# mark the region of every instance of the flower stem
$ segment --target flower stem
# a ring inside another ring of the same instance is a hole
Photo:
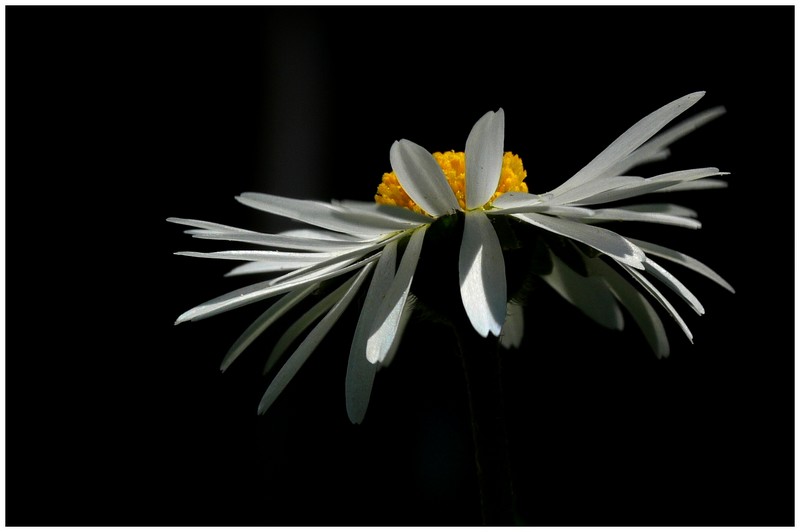
[[[502,382],[502,366],[497,337],[481,338],[469,324],[453,327],[462,361],[468,391],[477,474],[480,490],[483,525],[514,525],[514,497],[508,449],[508,443],[505,421]]]

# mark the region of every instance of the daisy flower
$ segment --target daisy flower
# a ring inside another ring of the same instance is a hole
[[[607,222],[644,222],[699,229],[694,211],[671,203],[638,203],[621,206],[618,202],[647,194],[724,187],[718,168],[697,168],[644,177],[628,174],[635,166],[666,158],[669,144],[723,113],[723,107],[707,110],[659,134],[661,130],[704,96],[700,91],[673,101],[640,120],[562,185],[546,193],[529,194],[521,159],[504,148],[504,111],[488,112],[471,129],[463,152],[432,153],[407,139],[394,142],[389,153],[392,172],[385,174],[373,202],[339,201],[328,203],[247,192],[235,199],[250,207],[312,226],[272,235],[194,219],[172,218],[168,221],[193,227],[186,232],[197,238],[238,242],[267,248],[202,253],[182,251],[181,255],[243,261],[229,275],[270,274],[270,278],[212,299],[182,314],[176,323],[200,319],[281,295],[236,339],[220,366],[225,370],[260,334],[301,302],[314,301],[304,315],[288,326],[268,357],[265,372],[286,358],[259,403],[259,414],[267,410],[363,288],[366,292],[352,339],[346,377],[346,408],[352,423],[363,421],[377,370],[391,362],[410,316],[424,270],[418,263],[450,246],[457,253],[457,266],[433,261],[442,284],[458,286],[460,306],[471,327],[482,337],[495,337],[507,348],[521,345],[525,294],[535,282],[543,282],[599,324],[614,329],[623,329],[625,308],[659,358],[670,352],[665,329],[651,301],[658,303],[691,340],[692,335],[683,318],[661,291],[666,286],[698,314],[705,312],[697,298],[660,263],[666,261],[693,270],[733,292],[729,284],[704,264],[680,252],[656,244],[625,237],[601,226]]]

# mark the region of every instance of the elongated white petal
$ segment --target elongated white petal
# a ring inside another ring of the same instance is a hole
[[[504,111],[500,108],[496,113],[491,111],[482,116],[473,127],[467,139],[465,151],[466,166],[465,201],[467,210],[479,208],[488,202],[498,187],[502,167],[503,157],[504,129]]]
[[[395,277],[376,314],[367,344],[366,357],[372,363],[381,363],[391,347],[398,330],[401,316],[405,304],[424,240],[426,225],[412,234],[406,247]]]
[[[594,212],[590,209],[568,205],[551,204],[543,201],[537,196],[531,194],[511,192],[499,197],[493,204],[494,208],[487,212],[491,215],[505,215],[519,213],[535,212],[549,214],[555,216],[591,217]]]
[[[255,262],[247,262],[237,266],[228,271],[225,275],[227,277],[231,277],[243,275],[247,275],[271,273],[274,272],[273,266],[267,263],[262,263],[257,261]]]
[[[426,212],[435,217],[455,212],[461,208],[443,173],[441,168],[431,154],[424,148],[410,141],[403,139],[394,143],[390,150],[390,162],[400,184],[412,200]]]
[[[357,424],[362,422],[367,410],[376,371],[378,367],[366,358],[367,341],[380,306],[393,281],[395,273],[397,242],[391,242],[384,250],[378,262],[368,289],[354,334],[349,355],[345,384],[346,408],[350,421]]]
[[[271,273],[275,273],[275,266],[266,262],[252,261],[240,265],[232,269],[225,274],[226,277],[245,275]],[[322,268],[315,268],[314,271],[320,274],[340,268],[345,267],[355,262],[355,259],[350,259]],[[305,266],[291,273],[299,272],[301,270],[307,271],[310,266]],[[274,285],[276,284],[274,279],[269,282]]]
[[[551,259],[553,267],[550,273],[542,277],[556,292],[586,315],[599,324],[607,328],[615,330],[622,330],[624,323],[623,315],[606,284],[596,277],[584,277],[569,268],[564,262],[551,252]]]
[[[701,181],[697,181],[683,182],[660,189],[656,191],[660,193],[689,191],[702,190],[719,189],[728,187],[728,183],[726,181],[718,179],[704,179]],[[721,173],[718,175],[726,175]]]
[[[342,209],[330,204],[316,201],[296,199],[260,193],[245,193],[235,198],[240,202],[248,206],[273,214],[290,218],[330,230],[358,236],[374,236],[394,231],[406,229],[409,225],[388,217],[363,216],[359,217],[354,213],[343,213]]]
[[[188,256],[193,257],[232,260],[255,261],[263,262],[273,267],[275,271],[283,271],[320,263],[338,256],[337,254],[331,253],[305,253],[259,250],[228,250],[230,251],[207,252],[175,252],[176,255]]]
[[[347,273],[356,269],[363,268],[379,258],[380,253],[376,253],[348,266],[331,271],[320,272],[315,271],[278,285],[272,285],[273,281],[266,281],[247,286],[224,294],[195,307],[184,313],[175,321],[176,325],[183,322],[202,319],[258,301],[288,292],[296,288],[306,286],[312,283],[320,282]]]
[[[260,402],[258,409],[259,414],[263,414],[268,409],[312,353],[338,319],[354,297],[372,267],[372,263],[357,274],[349,283],[349,287],[347,291],[320,322],[308,335],[275,376]]]
[[[223,232],[195,229],[186,232],[199,239],[228,241],[254,244],[267,247],[296,250],[330,252],[355,248],[361,246],[362,242],[355,242],[351,240],[341,240],[315,239],[259,233]]]
[[[616,298],[629,312],[641,330],[651,348],[659,359],[669,355],[669,344],[667,335],[662,322],[656,311],[640,291],[635,288],[616,271],[602,260],[596,258],[594,259],[586,260],[587,268],[591,274],[603,279]]]
[[[692,229],[699,229],[702,224],[697,220],[693,218],[689,218],[670,214],[632,211],[625,208],[609,208],[607,209],[597,209],[593,211],[591,215],[587,217],[580,214],[569,216],[572,218],[577,218],[588,223],[609,222],[636,222],[655,223],[675,226]]]
[[[489,333],[499,336],[506,317],[507,293],[505,266],[500,241],[489,219],[483,211],[473,211],[465,213],[464,233],[460,249],[459,262],[459,278],[462,301],[468,317],[475,330],[483,337],[487,337]]]
[[[600,178],[588,182],[565,191],[558,194],[549,193],[542,195],[546,204],[558,205],[573,204],[584,204],[599,203],[591,200],[597,196],[605,194],[618,190],[623,190],[637,186],[645,182],[645,178],[637,176],[611,176],[613,177]]]
[[[712,176],[725,175],[716,168],[700,168],[673,172],[639,180],[635,182],[605,191],[598,191],[592,195],[586,195],[580,199],[573,202],[583,205],[588,205],[611,202],[669,189],[687,182],[692,182]]]
[[[646,291],[652,295],[662,306],[675,321],[690,341],[693,341],[693,336],[687,325],[680,315],[672,305],[660,291],[640,272],[624,264],[621,264],[624,270],[629,273],[632,277],[644,287]]]
[[[528,212],[536,212],[564,218],[573,218],[590,219],[594,217],[595,211],[589,208],[566,205],[543,205],[537,210],[532,210]]]
[[[224,372],[242,352],[261,334],[272,324],[312,293],[319,285],[313,284],[306,287],[295,290],[285,295],[272,305],[253,322],[232,345],[224,357],[221,364],[220,369]]]
[[[403,208],[385,205],[377,205],[373,208],[354,208],[345,206],[340,204],[336,206],[339,210],[333,214],[334,218],[358,225],[365,225],[371,227],[384,228],[384,232],[388,232],[400,230],[408,230],[431,222],[431,218],[427,216],[415,213]],[[397,211],[405,211],[414,216],[405,216],[399,215]]]
[[[524,333],[524,314],[523,307],[519,304],[513,301],[509,301],[507,307],[506,318],[499,339],[501,345],[506,349],[519,348],[521,344]]]
[[[619,175],[638,165],[662,159],[668,154],[667,146],[701,126],[720,116],[725,113],[724,107],[716,107],[696,114],[654,137],[635,151],[629,156],[607,170],[606,175]]]
[[[681,265],[704,276],[718,284],[730,292],[735,293],[734,288],[723,278],[720,275],[700,261],[680,252],[656,244],[634,239],[629,240],[638,246],[648,254],[660,257]]]
[[[375,236],[364,237],[326,230],[319,228],[296,228],[283,231],[277,234],[280,236],[319,240],[330,240],[338,242],[343,242],[347,241],[356,242],[365,242],[374,240]]]
[[[317,229],[297,229],[285,231],[278,234],[268,234],[226,225],[192,219],[174,218],[168,218],[167,221],[178,224],[186,225],[197,228],[184,231],[196,238],[218,240],[235,241],[288,249],[298,249],[310,251],[330,251],[357,246],[365,241],[358,237]]]
[[[375,367],[386,367],[390,365],[401,344],[403,335],[407,325],[413,312],[415,299],[413,294],[409,294],[401,313],[397,331],[393,341],[389,349],[380,362]]]
[[[631,127],[583,168],[552,192],[558,194],[574,187],[601,176],[610,168],[626,157],[637,148],[647,141],[667,124],[694,104],[703,96],[705,92],[695,92],[671,102],[643,118]]]
[[[700,168],[667,173],[649,178],[644,178],[636,176],[616,176],[600,178],[586,183],[558,194],[549,193],[541,196],[545,204],[568,204],[589,205],[610,202],[655,192],[670,190],[698,180],[713,181],[704,178],[719,175],[726,175],[715,168]]]
[[[644,253],[629,241],[616,233],[606,229],[566,219],[557,218],[536,213],[529,213],[525,214],[513,214],[514,217],[541,228],[583,243],[609,256],[622,263],[638,269],[643,269]]]
[[[526,208],[537,205],[542,204],[544,200],[541,196],[534,194],[522,192],[508,192],[496,198],[492,204],[493,208],[501,209],[505,211],[509,211],[516,208]]]
[[[413,226],[430,223],[430,217],[405,208],[388,205],[378,204],[374,202],[369,202],[350,200],[341,200],[334,203],[340,205],[347,210],[364,212],[383,217],[388,217]]]
[[[350,279],[324,297],[293,322],[284,332],[276,342],[267,359],[263,371],[264,375],[269,372],[283,355],[308,327],[329,311],[340,299],[349,288],[355,276]]]
[[[651,274],[665,284],[689,304],[699,316],[704,314],[704,308],[700,302],[688,288],[668,271],[654,261],[652,258],[648,257],[645,262],[645,271]]]
[[[246,233],[252,233],[253,231],[243,229],[231,226],[205,221],[194,219],[190,219],[174,217],[171,217],[166,220],[171,223],[189,226],[206,230],[223,232]]]
[[[285,274],[270,281],[274,285],[278,285],[292,280],[293,278],[312,274],[314,272],[352,259],[356,260],[374,251],[382,248],[389,243],[402,237],[406,234],[401,232],[385,239],[365,244],[360,247],[338,253],[329,258]]]
[[[698,214],[696,211],[687,207],[670,203],[651,203],[649,204],[636,204],[626,205],[622,208],[629,211],[666,214],[676,216],[693,218],[697,218]]]

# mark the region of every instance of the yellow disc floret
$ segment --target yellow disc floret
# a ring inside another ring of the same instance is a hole
[[[432,154],[434,158],[441,168],[462,209],[465,209],[465,182],[466,168],[464,152],[449,151],[444,153],[437,152]],[[527,175],[519,157],[510,152],[506,152],[503,157],[501,173],[497,189],[486,206],[490,204],[498,197],[507,192],[528,192],[527,184],[523,181]],[[420,213],[426,214],[407,194],[400,184],[395,173],[391,172],[383,175],[382,183],[378,186],[375,201],[379,204],[398,206]]]

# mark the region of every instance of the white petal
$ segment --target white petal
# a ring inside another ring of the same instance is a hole
[[[465,150],[466,166],[465,203],[468,210],[479,208],[488,202],[497,189],[501,173],[503,158],[504,128],[504,111],[500,108],[496,113],[491,111],[485,114],[473,127],[468,137]]]
[[[590,216],[573,215],[569,218],[577,218],[587,223],[606,222],[636,222],[655,223],[675,226],[692,229],[699,229],[702,224],[696,219],[656,212],[641,212],[624,208],[611,208],[607,209],[595,209]]]
[[[590,259],[585,262],[590,273],[602,278],[617,299],[630,313],[643,333],[646,339],[658,358],[666,357],[669,353],[669,345],[668,338],[661,319],[646,298],[615,270],[599,259]]]
[[[403,308],[405,304],[424,240],[426,225],[412,234],[406,247],[395,277],[389,289],[385,294],[382,302],[376,314],[367,344],[366,357],[372,363],[382,362],[391,347],[397,333]]]
[[[253,262],[247,262],[236,267],[225,273],[225,277],[254,274],[274,273],[276,271],[275,266],[267,262],[251,261]],[[330,271],[345,267],[353,263],[357,259],[348,259],[328,266],[320,268],[314,267],[314,271],[320,274]],[[313,266],[305,266],[297,270],[292,271],[291,273],[306,272]],[[269,282],[275,286],[275,278]]]
[[[394,278],[397,246],[396,242],[392,242],[385,248],[381,257],[378,262],[365,298],[364,302],[354,334],[349,355],[345,384],[346,408],[350,421],[357,424],[362,422],[367,410],[376,371],[378,366],[368,361],[366,356],[367,340],[369,335],[380,305]]]
[[[371,264],[357,274],[349,283],[350,285],[347,291],[330,311],[309,334],[287,361],[275,377],[266,391],[260,402],[258,409],[259,414],[263,414],[267,410],[315,349],[338,319],[351,301],[371,269]]]
[[[583,207],[579,207],[567,205],[542,205],[536,210],[532,210],[528,212],[537,212],[553,216],[591,219],[596,214],[594,210]]]
[[[355,208],[341,203],[334,205],[338,211],[332,214],[335,219],[352,223],[359,226],[366,225],[370,227],[383,228],[387,231],[405,230],[414,228],[431,222],[431,218],[400,207],[373,204],[372,208],[359,207]],[[410,215],[402,215],[406,212]]]
[[[644,253],[626,239],[616,233],[606,229],[566,219],[557,218],[536,213],[516,214],[512,216],[536,226],[562,236],[576,240],[602,252],[620,262],[638,269],[643,269]]]
[[[369,237],[365,239],[362,237],[316,228],[297,228],[295,229],[288,229],[277,234],[281,236],[335,241],[338,242],[363,242],[373,240],[375,237]]]
[[[617,190],[621,190],[638,186],[645,182],[645,178],[638,176],[613,176],[595,179],[558,193],[548,193],[543,195],[546,199],[546,203],[558,205],[569,204],[582,204],[599,203],[596,201],[591,201],[597,196],[609,193]]]
[[[410,141],[403,139],[394,143],[390,150],[390,162],[400,184],[413,201],[429,214],[436,217],[454,212],[461,209],[458,202],[443,173],[441,168],[431,154],[424,148]]]
[[[594,212],[590,209],[565,205],[553,204],[544,202],[537,196],[531,194],[523,193],[510,192],[499,197],[492,205],[494,208],[487,212],[491,215],[503,215],[532,212],[544,213],[557,216],[590,217]]]
[[[662,306],[676,322],[690,341],[692,341],[693,336],[687,325],[680,315],[662,293],[640,272],[624,264],[621,264],[624,270],[627,272],[647,290]]]
[[[487,337],[489,333],[499,337],[506,315],[507,291],[504,260],[499,239],[490,221],[483,211],[472,211],[465,213],[464,232],[459,255],[459,276],[462,301],[468,317],[475,330],[483,337]]]
[[[713,176],[726,175],[715,168],[700,168],[667,173],[645,179],[641,178],[628,184],[604,191],[597,189],[593,195],[585,195],[579,200],[574,200],[575,203],[586,205],[611,202],[669,189],[679,185]],[[559,202],[564,201],[560,197]]]
[[[235,199],[246,205],[263,211],[297,220],[330,230],[358,236],[374,236],[393,231],[406,229],[408,224],[399,222],[391,217],[379,217],[369,216],[357,217],[357,212],[345,213],[342,208],[326,203],[308,200],[302,200],[259,193],[245,193]]]
[[[543,202],[543,198],[539,195],[521,192],[507,192],[496,199],[492,204],[493,208],[501,209],[507,212],[512,209],[521,208],[527,208],[544,203]]]
[[[231,251],[207,252],[176,252],[177,255],[201,258],[207,258],[233,260],[254,261],[263,262],[272,269],[267,271],[285,271],[320,263],[339,256],[333,253],[305,253],[259,250],[229,250]]]
[[[599,178],[588,182],[557,194],[549,193],[543,195],[547,204],[559,205],[570,204],[593,204],[600,203],[600,200],[595,200],[596,197],[614,193],[619,190],[626,190],[640,185],[646,182],[645,178],[637,176],[613,176],[611,177]]]
[[[379,258],[380,253],[377,253],[348,266],[332,271],[319,272],[315,271],[274,286],[273,279],[244,287],[224,294],[195,307],[179,316],[175,323],[178,324],[186,321],[202,319],[258,301],[288,292],[294,289],[306,286],[312,283],[320,282],[347,273],[356,269],[363,268]]]
[[[601,176],[610,168],[622,160],[654,135],[668,123],[693,105],[703,96],[705,92],[696,92],[675,100],[650,114],[631,127],[583,168],[559,187],[552,192],[557,194]]]
[[[648,254],[657,256],[672,261],[698,273],[713,281],[733,293],[735,292],[734,288],[724,279],[712,269],[701,262],[689,256],[682,253],[665,247],[635,239],[630,239],[631,242],[638,246]]]
[[[287,249],[297,249],[311,251],[330,251],[358,246],[359,242],[349,235],[327,231],[306,229],[288,231],[278,234],[268,234],[200,220],[176,218],[168,218],[167,221],[198,228],[184,231],[196,238],[242,242]]]
[[[413,226],[430,223],[431,221],[429,217],[411,210],[400,207],[389,205],[378,204],[374,202],[369,202],[350,200],[342,200],[334,203],[352,211],[358,211],[376,214],[382,217],[388,217]]]
[[[704,179],[701,181],[697,181],[683,182],[660,189],[656,192],[666,192],[691,191],[700,190],[719,189],[728,187],[728,183],[726,181],[717,179]],[[717,175],[726,175],[721,173]]]
[[[233,232],[250,233],[253,231],[246,230],[231,226],[216,223],[193,219],[188,219],[175,217],[171,217],[166,219],[167,221],[173,223],[184,225],[207,230],[225,232]]]
[[[688,303],[699,315],[704,314],[704,308],[698,299],[681,282],[665,269],[656,263],[653,259],[648,257],[645,262],[645,270],[665,284]]]
[[[524,333],[524,314],[522,306],[512,301],[508,301],[505,323],[502,328],[499,340],[501,345],[506,349],[519,348],[521,344]]]
[[[226,232],[199,230],[186,231],[193,236],[200,239],[229,241],[247,243],[268,247],[309,251],[331,252],[359,247],[363,243],[350,240],[315,239],[251,232]]]
[[[606,284],[596,277],[585,277],[577,273],[570,268],[551,251],[551,257],[553,268],[550,273],[542,277],[556,292],[586,315],[599,324],[607,328],[615,330],[622,330],[624,322],[622,313],[608,289]]]
[[[274,345],[266,361],[263,371],[264,374],[268,373],[303,332],[323,315],[327,313],[342,297],[350,287],[354,276],[336,289],[329,293],[293,322],[284,332]]]
[[[261,334],[272,324],[312,293],[319,285],[313,284],[306,287],[292,291],[273,304],[252,323],[233,344],[224,357],[222,361],[220,369],[224,372],[242,352]]]
[[[607,175],[621,174],[636,166],[649,162],[662,159],[668,154],[667,146],[703,125],[725,113],[725,108],[717,107],[699,113],[656,136],[636,150],[629,156],[606,171]]]
[[[638,212],[658,213],[684,217],[695,218],[699,217],[697,211],[684,206],[670,203],[651,203],[649,204],[636,204],[626,205],[622,208],[626,210]]]
[[[388,238],[371,243],[367,243],[357,248],[335,254],[330,258],[321,261],[285,274],[272,280],[271,283],[276,285],[287,282],[296,277],[309,275],[316,271],[333,266],[340,263],[344,263],[352,259],[358,259],[378,249],[385,247],[388,243],[404,236],[405,233],[400,232]]]
[[[407,325],[413,312],[415,298],[414,298],[413,294],[409,294],[401,313],[398,328],[391,346],[383,358],[376,367],[386,367],[390,365],[399,348]]]

